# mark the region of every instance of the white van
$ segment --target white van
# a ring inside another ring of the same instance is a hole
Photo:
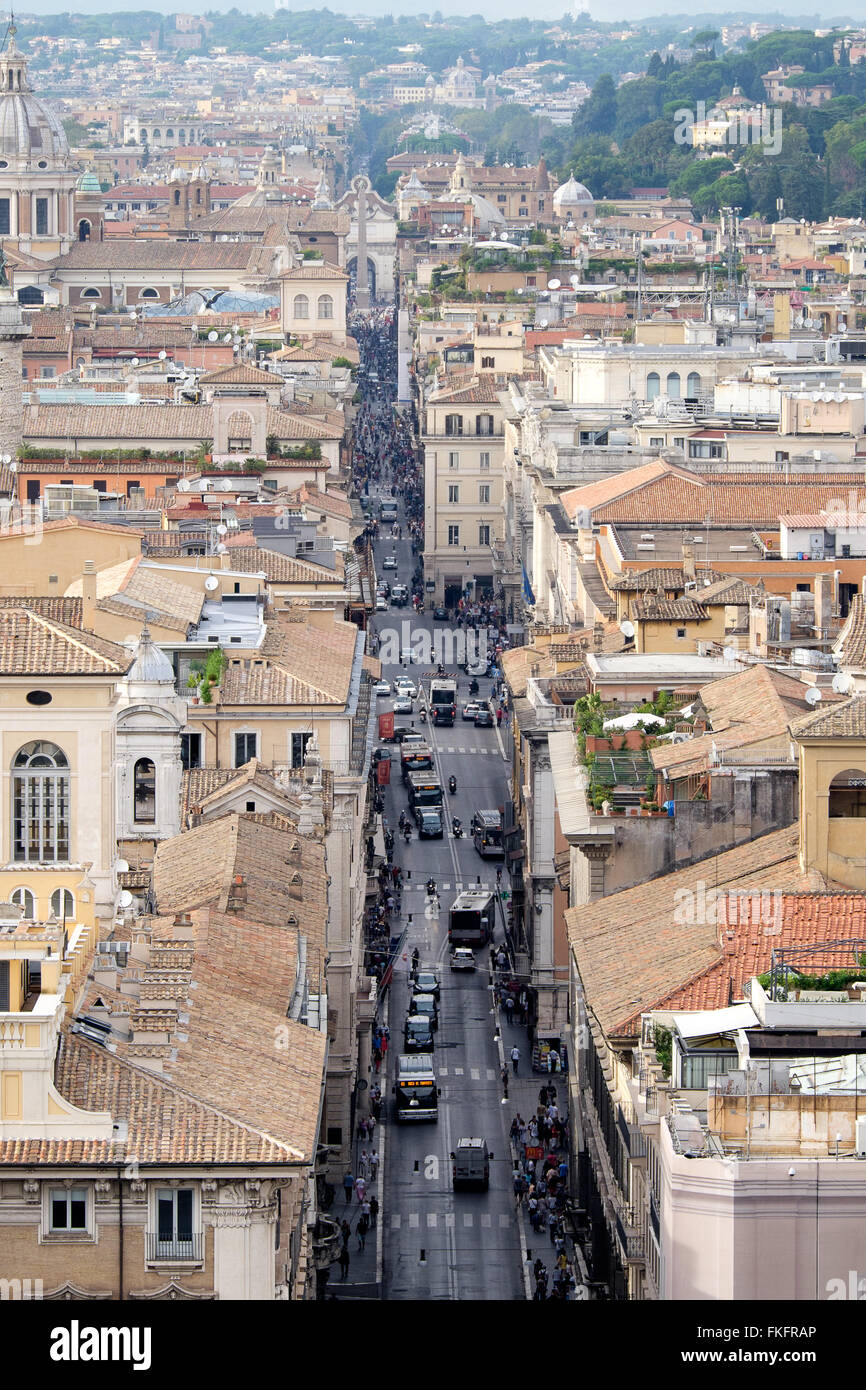
[[[452,1168],[452,1185],[455,1190],[461,1186],[477,1186],[487,1191],[489,1184],[490,1161],[495,1157],[489,1152],[485,1138],[468,1137],[459,1139],[455,1153],[451,1152]]]

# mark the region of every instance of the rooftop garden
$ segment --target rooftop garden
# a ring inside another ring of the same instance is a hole
[[[655,799],[656,777],[649,755],[661,735],[674,731],[676,727],[694,721],[685,718],[676,706],[671,692],[661,691],[655,700],[645,702],[629,712],[638,715],[642,713],[663,718],[662,725],[650,719],[626,730],[604,729],[604,723],[623,713],[616,702],[604,703],[598,693],[592,693],[579,697],[574,704],[574,728],[579,757],[589,774],[589,798],[595,810],[600,813],[605,801],[613,803],[617,788],[628,789],[629,796],[642,788],[641,802],[649,813],[660,809]]]

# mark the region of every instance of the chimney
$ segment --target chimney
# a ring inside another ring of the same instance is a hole
[[[685,580],[691,583],[696,581],[695,555],[693,545],[682,544],[682,567]]]
[[[97,595],[95,564],[91,559],[84,562],[82,581],[82,625],[85,630],[92,631],[94,626]]]
[[[831,623],[832,597],[833,578],[830,574],[822,573],[816,576],[814,587],[814,622],[816,634],[819,638],[825,638],[829,636]]]
[[[226,912],[236,912],[242,909],[247,900],[247,888],[244,876],[240,874],[236,874],[229,890],[226,908]]]

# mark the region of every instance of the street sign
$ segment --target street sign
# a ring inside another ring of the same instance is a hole
[[[527,1160],[540,1161],[544,1155],[544,1149],[540,1146],[526,1146],[525,1151],[525,1156]]]

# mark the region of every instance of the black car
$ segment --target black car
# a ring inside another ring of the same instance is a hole
[[[434,1035],[429,1018],[423,1015],[408,1015],[404,1027],[404,1047],[407,1052],[431,1052],[434,1047]]]
[[[426,970],[422,970],[417,973],[413,982],[413,993],[426,994],[432,995],[438,999],[440,992],[440,985],[438,979],[434,973]]]
[[[493,727],[494,723],[494,719],[492,711],[486,706],[482,706],[476,712],[474,721],[475,727]]]
[[[448,609],[441,605],[434,607],[433,614],[433,619],[444,621],[448,619]]]

